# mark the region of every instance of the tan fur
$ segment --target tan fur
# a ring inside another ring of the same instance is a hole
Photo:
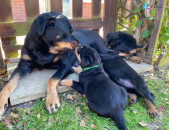
[[[0,121],[3,114],[5,111],[4,107],[6,103],[7,105],[8,103],[8,99],[14,90],[16,89],[19,79],[19,77],[20,77],[17,73],[5,86],[0,93]]]
[[[150,101],[145,98],[144,98],[148,107],[148,114],[154,117],[156,117],[158,113],[156,107],[150,102],[152,101]]]
[[[76,72],[78,74],[80,74],[82,72],[82,68],[80,67],[72,67],[75,73]]]
[[[57,34],[56,39],[59,39],[60,37],[60,35],[58,35]]]
[[[59,60],[58,56],[56,56],[53,61],[53,63],[57,62]]]
[[[77,50],[78,52],[78,47],[75,48],[75,53],[77,58],[80,64],[81,62],[80,54],[78,54]]]
[[[61,81],[60,82],[61,87],[62,86],[71,87],[73,83],[73,80],[63,80]]]
[[[128,56],[130,54],[124,53],[120,53],[117,55],[122,56]]]
[[[137,99],[137,95],[136,94],[128,93],[130,100],[130,105],[132,105],[136,103]]]
[[[136,56],[133,56],[128,59],[135,63],[137,63],[137,64],[142,62],[142,59],[141,58]]]
[[[143,48],[136,48],[138,49],[134,49],[129,52],[130,54],[135,53],[138,51],[139,51]]]
[[[57,91],[59,80],[51,78],[50,78],[48,82],[47,89],[46,105],[46,106],[48,110],[50,114],[51,113],[54,111],[55,113],[56,107],[55,105],[57,105],[57,107],[60,107],[60,103],[59,98],[57,92]]]
[[[31,60],[33,59],[29,56],[25,54],[21,56],[21,59],[27,60]]]

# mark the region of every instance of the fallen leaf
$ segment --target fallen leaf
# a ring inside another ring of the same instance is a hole
[[[155,80],[156,78],[157,77],[151,76],[150,75],[150,79]]]
[[[159,126],[155,126],[155,129],[158,130],[159,130],[160,127]]]
[[[19,118],[19,114],[13,114],[13,118]]]
[[[90,118],[89,115],[85,115],[85,116],[88,120]]]
[[[40,112],[37,116],[38,119],[40,119],[41,115],[40,116]]]
[[[3,125],[7,126],[11,125],[11,120],[10,116],[5,116],[3,121],[2,122]]]
[[[81,127],[85,127],[85,123],[84,120],[81,120],[80,125]]]
[[[95,129],[96,127],[97,129],[97,126],[93,124],[91,124],[91,127]]]
[[[160,106],[158,109],[158,111],[161,111],[166,108],[164,106]]]
[[[73,101],[74,100],[73,95],[68,94],[67,97],[68,100],[72,100]]]
[[[80,113],[81,111],[80,107],[77,107],[76,110],[76,112]]]
[[[147,125],[147,123],[142,122],[138,122],[141,126],[146,127]]]
[[[168,99],[166,98],[163,99],[166,101],[168,101]]]
[[[166,85],[165,83],[165,87],[169,87],[169,86],[168,82]]]

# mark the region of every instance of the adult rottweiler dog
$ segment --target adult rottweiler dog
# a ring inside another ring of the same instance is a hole
[[[78,44],[78,43],[75,39],[72,34],[72,27],[70,21],[65,16],[60,13],[56,12],[49,12],[51,13],[46,13],[42,14],[35,19],[25,39],[25,40],[21,53],[21,57],[17,67],[12,74],[8,82],[0,93],[0,120],[7,107],[8,101],[8,99],[11,94],[16,88],[18,83],[35,68],[41,69],[46,68],[53,69],[57,69],[57,72],[49,79],[47,87],[47,92],[46,105],[49,112],[50,113],[51,113],[57,109],[55,108],[60,106],[59,97],[58,97],[56,89],[58,86],[59,81],[66,75],[72,72],[72,68],[73,64],[77,61],[76,58],[75,53],[67,50],[74,50],[74,49]]]
[[[77,56],[81,67],[82,67],[83,71],[78,73],[80,73],[79,78],[79,82],[78,82],[71,80],[62,80],[59,84],[66,86],[71,87],[77,91],[82,95],[86,94],[85,95],[86,99],[87,99],[89,108],[93,111],[99,115],[104,117],[108,117],[114,120],[117,127],[121,130],[126,130],[124,115],[124,111],[127,101],[127,93],[125,89],[119,86],[106,76],[106,75],[103,68],[100,63],[101,61],[99,54],[92,48],[88,46],[84,46],[75,49],[76,56]]]
[[[138,98],[136,97],[140,95],[143,96],[148,107],[148,112],[150,116],[156,117],[157,115],[157,111],[155,106],[154,103],[153,95],[150,92],[143,78],[134,70],[119,56],[116,53],[106,46],[105,42],[98,34],[93,31],[89,30],[75,30],[73,33],[74,37],[78,40],[80,46],[89,46],[95,49],[101,56],[102,62],[103,62],[103,66],[105,70],[111,79],[119,85],[123,87],[128,91],[130,99],[130,104],[134,104]]]
[[[125,57],[130,60],[136,63],[140,63],[142,61],[141,58],[140,58],[136,56],[136,52],[141,50],[146,46],[138,46],[136,43],[135,37],[134,39],[133,36],[130,35],[126,33],[119,31],[118,32],[110,33],[107,34],[106,38],[107,42],[107,46],[112,49],[116,53],[120,56]]]

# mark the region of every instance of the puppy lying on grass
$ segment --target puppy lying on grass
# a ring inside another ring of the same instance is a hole
[[[103,69],[100,64],[101,59],[100,58],[99,54],[93,49],[87,46],[83,46],[85,47],[76,48],[75,52],[79,62],[83,70],[84,71],[74,68],[75,72],[80,73],[79,78],[79,82],[78,82],[71,80],[61,80],[60,85],[71,87],[81,94],[81,95],[85,95],[87,99],[89,108],[94,112],[101,116],[106,117],[108,117],[114,120],[117,127],[121,130],[125,130],[127,129],[125,123],[124,115],[124,111],[127,101],[127,92],[121,87],[120,87],[108,78],[105,74]]]

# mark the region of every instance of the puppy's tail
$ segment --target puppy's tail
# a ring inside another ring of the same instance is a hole
[[[110,119],[113,119],[115,123],[119,130],[127,130],[127,128],[125,124],[124,113],[123,111],[119,113],[116,113],[116,115]]]

